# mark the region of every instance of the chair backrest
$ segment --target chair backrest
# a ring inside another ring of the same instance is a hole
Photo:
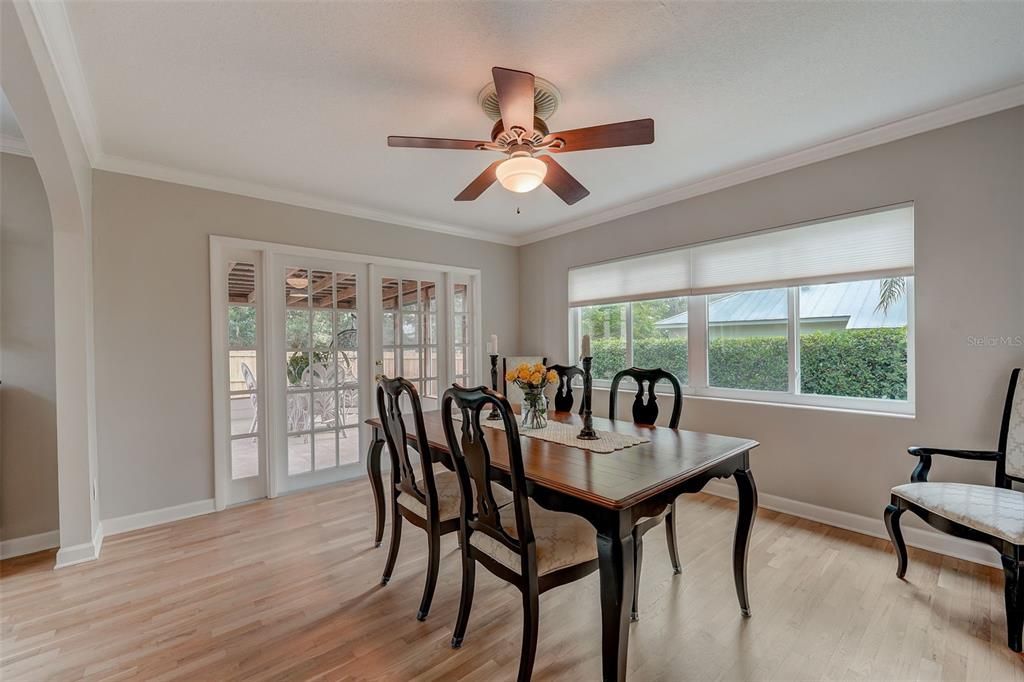
[[[1014,368],[1011,374],[1001,427],[998,450],[1003,454],[1001,461],[997,463],[996,486],[1011,488],[1010,478],[1024,483],[1024,372],[1019,368]]]
[[[247,363],[243,362],[241,364],[241,370],[247,389],[250,393],[250,398],[253,406],[256,407],[258,403],[257,392],[257,384],[255,376]]]
[[[536,561],[535,542],[531,523],[519,432],[514,414],[508,401],[504,396],[485,387],[465,388],[456,384],[444,393],[441,407],[442,423],[458,478],[462,497],[461,513],[464,536],[461,541],[466,543],[474,532],[483,532],[522,557],[521,575],[528,575]],[[493,493],[491,475],[491,457],[481,422],[481,412],[494,406],[503,420],[504,431],[491,430],[506,440],[513,498],[513,506],[504,508],[506,513],[514,513],[516,536],[510,535],[503,526],[500,512]],[[461,423],[456,427],[453,408],[461,412]]]
[[[616,412],[616,401],[619,384],[623,378],[629,377],[636,383],[637,389],[632,407],[632,414],[634,423],[646,425],[654,425],[659,414],[655,386],[661,380],[667,381],[673,389],[673,402],[669,425],[673,429],[678,428],[682,409],[682,395],[680,383],[674,375],[660,368],[646,369],[633,367],[619,372],[614,376],[610,389],[609,418],[614,420]],[[646,383],[647,398],[644,397]]]
[[[427,508],[429,519],[436,519],[438,514],[437,492],[433,474],[429,443],[427,439],[419,396],[414,385],[402,377],[390,378],[382,375],[377,382],[377,403],[378,415],[382,422],[385,440],[392,458],[392,478],[397,491],[412,496]],[[402,396],[407,396],[416,431],[416,448],[420,460],[422,481],[417,481],[415,470],[410,459],[405,419],[402,414]]]
[[[573,380],[578,376],[582,382],[584,374],[583,370],[575,365],[568,366],[557,364],[548,367],[548,370],[554,370],[558,375],[559,379],[554,398],[554,405],[555,411],[562,412],[571,412],[574,404],[574,397],[572,387]],[[582,414],[584,408],[582,396],[578,413]]]
[[[523,395],[522,391],[514,384],[509,383],[505,378],[508,370],[514,368],[523,363],[534,365],[539,363],[546,366],[547,362],[547,357],[531,356],[512,356],[502,358],[502,367],[501,376],[503,392],[511,404],[515,404],[521,402]]]

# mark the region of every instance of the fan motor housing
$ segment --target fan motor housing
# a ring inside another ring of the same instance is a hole
[[[550,82],[540,77],[535,77],[534,92],[535,116],[542,120],[546,120],[555,113],[561,101],[561,95],[558,89]],[[493,121],[498,121],[501,117],[494,83],[490,81],[480,92],[478,96],[478,103],[486,115]]]

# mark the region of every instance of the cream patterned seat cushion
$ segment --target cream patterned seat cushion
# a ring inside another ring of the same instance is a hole
[[[538,575],[543,575],[559,569],[593,560],[598,556],[595,529],[581,517],[574,514],[546,510],[530,500],[529,504],[531,523],[535,538]],[[520,572],[521,556],[482,532],[474,532],[470,538],[470,544],[492,557],[516,573]],[[509,506],[500,515],[502,524],[509,535],[517,538],[513,507]]]
[[[443,470],[434,473],[435,485],[438,496],[439,522],[459,517],[461,511],[460,507],[461,495],[457,475],[454,471]],[[401,494],[398,498],[398,503],[419,516],[425,519],[427,514],[425,505],[411,495]],[[495,501],[500,508],[512,502],[512,493],[496,483],[491,486]],[[418,486],[423,489],[422,479],[418,479]]]
[[[934,482],[902,484],[891,489],[893,494],[944,518],[1003,539],[1015,544],[1024,544],[1024,492],[989,486],[958,483]]]

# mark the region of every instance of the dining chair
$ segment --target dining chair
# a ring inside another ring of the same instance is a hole
[[[911,483],[892,487],[890,504],[884,510],[884,521],[898,558],[897,577],[904,578],[907,569],[908,555],[899,521],[904,512],[911,511],[933,527],[947,534],[989,544],[1000,553],[1003,567],[1008,646],[1014,652],[1021,652],[1024,632],[1024,491],[1013,490],[1013,482],[1024,483],[1024,375],[1019,367],[1012,371],[1003,411],[997,451],[964,450],[932,447],[912,447],[907,451],[920,460],[911,475]],[[934,455],[995,463],[995,486],[947,482],[928,482],[928,476]]]
[[[518,588],[523,599],[524,627],[518,676],[520,682],[530,680],[535,658],[539,626],[539,595],[551,589],[585,577],[599,568],[595,528],[578,515],[547,510],[528,497],[520,439],[516,420],[507,398],[485,387],[467,388],[455,385],[443,394],[441,414],[443,427],[462,492],[460,541],[463,567],[462,590],[458,615],[451,643],[452,648],[460,648],[465,637],[473,599],[476,563],[480,563],[493,574]],[[506,445],[513,503],[501,508],[494,492],[501,489],[492,478],[491,456],[481,423],[481,412],[493,406],[501,416],[505,431],[492,430]],[[456,424],[453,407],[461,412],[461,423]]]
[[[424,621],[428,615],[438,577],[440,558],[440,539],[442,535],[458,531],[460,523],[460,489],[457,474],[453,471],[434,472],[418,392],[411,382],[401,377],[391,378],[382,375],[378,380],[377,407],[392,464],[392,531],[389,550],[381,581],[381,585],[387,585],[391,578],[400,546],[403,519],[426,531],[428,539],[428,566],[423,594],[417,615],[417,620]],[[414,467],[408,451],[407,429],[402,410],[403,396],[407,399],[414,424],[419,467]],[[496,499],[503,500],[506,504],[511,501],[511,494],[498,491]]]
[[[514,368],[523,363],[534,365],[539,363],[545,366],[547,365],[547,358],[538,356],[512,356],[502,358],[502,370],[501,374],[502,386],[502,391],[509,400],[510,404],[517,404],[521,402],[523,398],[523,392],[514,384],[510,384],[505,378],[509,369]]]
[[[568,366],[557,364],[546,367],[548,370],[555,371],[559,378],[558,384],[554,396],[554,409],[558,412],[572,412],[574,403],[574,396],[572,388],[572,383],[574,379],[578,378],[582,381],[584,374],[583,370],[575,365]],[[579,414],[583,414],[584,406],[582,396],[579,408]]]
[[[616,373],[611,383],[609,402],[609,419],[615,420],[618,389],[621,381],[626,378],[633,380],[637,388],[632,407],[633,422],[642,425],[654,425],[659,415],[659,409],[655,387],[658,382],[663,380],[668,382],[673,392],[673,401],[668,426],[672,429],[678,429],[682,407],[682,393],[680,383],[674,375],[660,368],[648,369],[633,367]],[[635,584],[631,617],[633,621],[639,620],[638,599],[642,558],[642,538],[645,533],[664,521],[669,555],[675,575],[681,573],[681,567],[677,551],[673,500],[663,512],[653,517],[644,517],[638,522],[633,531]]]

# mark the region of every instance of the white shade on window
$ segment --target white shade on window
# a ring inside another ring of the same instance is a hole
[[[898,208],[844,217],[802,226],[759,233],[741,238],[708,243],[692,247],[691,293],[695,295],[745,289],[772,288],[839,281],[872,279],[885,276],[912,275],[914,271],[914,210],[911,205]]]
[[[678,249],[571,269],[569,273],[569,306],[575,306],[668,297],[688,294],[690,287],[690,259],[688,250]]]
[[[835,218],[718,241],[575,268],[569,271],[569,306],[575,306],[752,289],[772,288],[841,281],[872,279],[889,276],[908,276],[914,274],[914,207],[909,205]]]

